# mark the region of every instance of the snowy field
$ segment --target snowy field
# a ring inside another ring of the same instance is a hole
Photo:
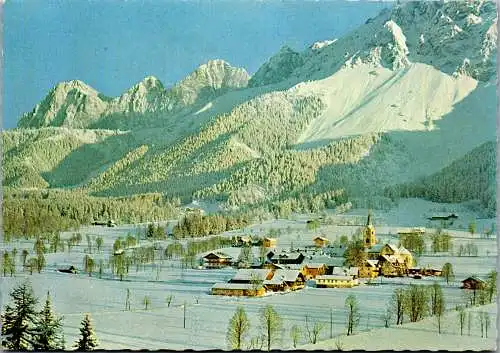
[[[238,305],[244,305],[251,322],[251,338],[258,335],[258,310],[271,303],[283,318],[285,330],[282,348],[291,348],[289,329],[293,325],[304,327],[306,314],[312,324],[317,321],[326,325],[320,335],[322,341],[330,338],[330,311],[333,311],[332,335],[342,335],[345,331],[345,320],[344,301],[349,294],[355,294],[360,303],[362,315],[358,331],[383,328],[382,314],[394,289],[409,283],[432,283],[434,278],[415,280],[409,278],[377,279],[377,285],[363,285],[349,289],[323,289],[307,287],[303,290],[286,294],[273,294],[258,298],[234,298],[210,295],[209,291],[214,283],[229,280],[237,270],[232,269],[212,270],[180,269],[178,260],[159,260],[136,272],[135,266],[131,266],[129,273],[122,282],[112,277],[108,268],[100,280],[96,273],[91,277],[83,273],[75,275],[56,272],[56,268],[64,268],[72,264],[81,270],[86,246],[85,234],[104,237],[104,248],[98,253],[94,250],[91,256],[98,262],[100,258],[108,260],[114,240],[129,233],[135,234],[139,226],[121,225],[115,228],[97,227],[82,227],[79,231],[83,237],[81,244],[68,251],[46,255],[47,267],[41,274],[23,274],[19,266],[15,277],[2,278],[2,302],[9,300],[8,292],[26,276],[31,280],[37,296],[42,300],[48,290],[51,294],[55,310],[64,316],[64,329],[68,346],[76,340],[80,323],[85,312],[91,313],[101,349],[226,349],[225,337],[229,320]],[[419,259],[419,265],[428,264],[439,268],[446,262],[452,262],[457,280],[446,287],[442,280],[448,308],[463,303],[462,292],[459,288],[459,281],[473,274],[483,276],[496,268],[496,239],[480,239],[477,234],[472,237],[466,230],[451,230],[454,243],[473,240],[479,249],[479,257],[423,256]],[[343,234],[352,234],[359,226],[323,225],[315,231],[306,230],[306,220],[314,216],[301,215],[291,220],[276,220],[225,233],[229,236],[237,234],[267,234],[271,228],[282,230],[278,240],[279,248],[289,248],[292,243],[296,246],[311,245],[313,236],[323,234],[331,240]],[[394,219],[404,220],[405,211],[398,208],[384,214],[375,212],[375,225],[378,233],[395,233],[406,222],[392,223]],[[23,247],[32,250],[33,242],[20,241],[2,247],[9,249],[16,247],[19,255]],[[406,200],[417,205],[418,213],[424,213],[423,207],[432,208],[440,205],[418,200]],[[371,349],[371,339],[360,340],[371,333],[359,334],[359,349]],[[127,288],[131,291],[131,311],[124,311]],[[344,217],[366,216],[366,210],[353,210]],[[222,249],[232,256],[237,257],[241,249],[235,248]],[[146,311],[142,303],[145,296],[151,298],[151,307]],[[390,336],[392,331],[407,332],[401,328],[391,328],[380,331]],[[345,345],[354,349],[357,341],[347,338]],[[172,304],[167,308],[166,297],[173,295]],[[413,349],[421,348],[420,341],[414,340]],[[429,329],[429,334],[438,339],[434,329]],[[71,233],[63,233],[62,238],[70,237]],[[141,240],[141,245],[151,244],[146,240]],[[300,345],[308,344],[303,336]],[[426,226],[417,222],[411,226]],[[491,220],[485,220],[484,224],[491,224]],[[186,303],[184,328],[184,303]],[[451,328],[446,335],[453,334]]]

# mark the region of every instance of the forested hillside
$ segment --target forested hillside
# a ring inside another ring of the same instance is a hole
[[[155,77],[147,77],[117,97],[107,97],[80,81],[61,82],[30,112],[22,116],[16,129],[2,132],[3,154],[3,185],[19,191],[41,193],[55,189],[96,204],[106,204],[107,200],[136,200],[134,195],[153,194],[184,204],[198,198],[218,203],[222,209],[259,214],[286,215],[293,211],[305,212],[343,205],[382,207],[401,196],[417,196],[447,202],[478,200],[490,213],[495,211],[495,117],[496,8],[489,1],[462,2],[407,2],[395,5],[342,38],[316,43],[303,51],[297,51],[286,46],[262,65],[251,78],[244,69],[234,67],[222,60],[210,60],[168,89]],[[22,197],[11,197],[6,210],[11,210],[15,202],[25,202]],[[142,219],[157,217],[154,213],[136,210]],[[128,210],[117,212],[116,217],[130,220]],[[101,215],[87,209],[84,221]],[[166,216],[169,202],[158,207]]]

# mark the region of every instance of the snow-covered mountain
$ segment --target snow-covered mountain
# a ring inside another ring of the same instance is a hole
[[[19,187],[74,187],[100,195],[123,195],[155,191],[187,198],[214,199],[233,206],[271,202],[277,208],[300,204],[296,199],[313,198],[308,205],[338,203],[342,192],[352,199],[394,196],[393,190],[416,196],[429,196],[418,187],[422,179],[431,190],[440,190],[435,181],[454,189],[433,198],[442,201],[478,199],[489,209],[493,204],[494,175],[490,172],[487,181],[471,170],[470,190],[457,189],[459,184],[452,172],[457,164],[479,158],[495,138],[497,30],[497,11],[494,3],[480,0],[462,1],[420,1],[395,4],[344,37],[317,42],[300,52],[284,46],[250,77],[244,69],[236,68],[219,59],[204,64],[171,88],[165,89],[158,79],[149,76],[116,98],[105,97],[79,80],[58,84],[35,109],[21,117],[18,130],[4,133],[4,184]],[[83,128],[100,131],[98,139],[87,142],[78,131]],[[37,139],[37,149],[28,148],[29,139]],[[459,168],[462,175],[477,163]],[[490,154],[480,165],[491,163]]]
[[[91,87],[78,80],[60,83],[53,88],[41,103],[37,104],[32,112],[26,113],[20,119],[17,127],[34,127],[61,126],[77,128],[83,128],[90,127],[101,119],[111,116],[111,120],[117,115],[159,113],[171,114],[195,104],[200,104],[225,93],[230,90],[247,87],[249,76],[245,70],[240,68],[235,68],[223,60],[213,60],[202,65],[184,79],[170,89],[165,89],[162,83],[156,78],[152,76],[148,76],[118,97],[110,98],[101,94]]]

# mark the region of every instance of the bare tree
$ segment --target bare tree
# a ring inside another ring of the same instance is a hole
[[[338,336],[335,340],[335,346],[338,351],[342,351],[344,348],[344,343],[341,337],[342,336]]]
[[[149,308],[151,304],[151,300],[149,296],[145,296],[143,300],[143,303],[145,307],[145,310],[148,310],[148,306]]]
[[[387,307],[385,312],[384,313],[382,317],[382,319],[384,323],[384,327],[388,328],[390,325],[390,320],[391,322],[393,312],[392,311],[390,307]]]
[[[490,317],[488,312],[483,312],[483,316],[485,328],[485,337],[488,338],[488,330],[490,326],[491,320],[490,322]]]
[[[409,317],[411,322],[415,322],[421,320],[428,313],[429,309],[428,296],[428,292],[426,286],[422,285],[417,285],[411,284],[407,290],[405,290],[404,299],[404,307]]]
[[[355,327],[359,324],[360,317],[359,308],[359,304],[356,297],[353,295],[349,295],[346,299],[345,304],[346,310],[347,308],[347,335],[349,335],[353,334],[353,331]]]
[[[173,295],[171,294],[166,297],[167,307],[171,307],[170,306],[173,299]]]
[[[465,309],[464,307],[460,305],[457,309],[458,315],[459,324],[460,328],[460,335],[463,335],[463,329],[465,325],[466,313]]]
[[[395,314],[396,318],[396,325],[400,325],[403,324],[404,315],[405,309],[404,311],[405,302],[404,297],[405,299],[405,293],[403,289],[402,288],[398,288],[396,289],[395,289],[393,294],[391,298],[392,312]]]
[[[319,322],[315,322],[313,326],[311,328],[310,325],[308,316],[307,314],[305,318],[306,330],[305,334],[310,343],[315,344],[316,344],[320,334],[324,326],[323,324]]]
[[[292,340],[293,347],[296,348],[300,338],[301,334],[301,330],[299,326],[297,325],[293,325],[290,330],[290,337]]]
[[[268,352],[270,350],[273,343],[277,343],[281,341],[282,335],[282,320],[280,316],[274,309],[271,305],[268,305],[262,309],[260,315],[261,328],[263,335],[261,336],[265,337]]]
[[[242,306],[238,306],[234,315],[230,320],[226,337],[229,348],[233,350],[241,350],[244,341],[250,329],[250,322],[244,309]]]

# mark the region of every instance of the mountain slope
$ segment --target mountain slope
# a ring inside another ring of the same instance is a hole
[[[193,197],[222,202],[227,206],[263,205],[271,209],[288,210],[306,203],[309,210],[353,200],[375,205],[387,199],[386,191],[398,185],[424,182],[433,190],[441,184],[435,182],[437,173],[453,174],[463,162],[491,152],[480,147],[495,139],[496,73],[492,68],[496,60],[496,9],[488,2],[469,1],[461,3],[441,2],[410,2],[396,5],[342,38],[316,43],[301,53],[284,46],[251,77],[242,69],[234,68],[222,60],[215,60],[201,66],[173,87],[166,90],[155,77],[148,77],[117,98],[106,98],[79,81],[59,84],[33,111],[21,118],[20,129],[4,132],[4,185],[17,187],[74,188],[94,195],[113,196],[158,192],[189,202]],[[481,199],[485,207],[493,207],[486,197],[483,179],[475,178],[468,199]],[[466,163],[460,174],[475,173],[474,164]]]

